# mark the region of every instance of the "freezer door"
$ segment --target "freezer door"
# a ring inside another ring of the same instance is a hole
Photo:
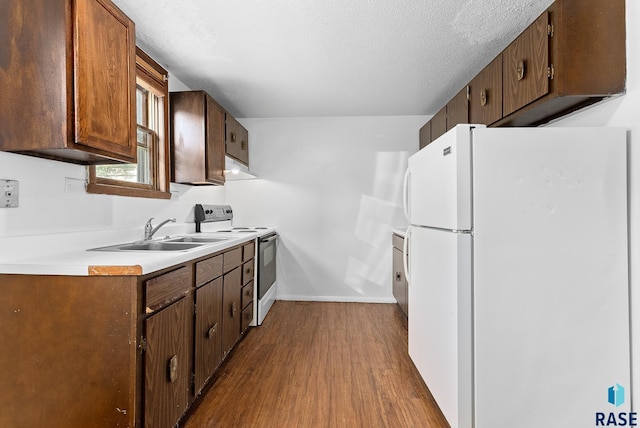
[[[407,185],[409,221],[412,225],[425,226],[453,230],[471,230],[471,130],[485,125],[465,125],[457,126],[409,158]]]
[[[419,227],[412,227],[409,242],[409,252],[411,271],[411,280],[409,284],[409,321],[408,325],[409,355],[449,423],[453,427],[472,427],[472,385],[471,256],[471,235]]]
[[[629,401],[617,408],[607,403],[607,389],[620,383],[630,393],[630,367],[628,289],[626,131],[613,128],[582,128],[576,129],[542,128],[531,130],[508,128],[474,131],[474,235],[473,242],[474,276],[476,428],[517,427],[594,427],[595,412],[629,411]]]

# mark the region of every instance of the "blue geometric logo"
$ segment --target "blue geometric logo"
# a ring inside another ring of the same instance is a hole
[[[624,387],[616,383],[616,385],[608,388],[608,402],[613,405],[617,407],[621,406],[625,400],[625,391]]]

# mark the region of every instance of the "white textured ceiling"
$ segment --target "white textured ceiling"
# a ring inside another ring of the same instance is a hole
[[[113,0],[135,22],[138,44],[181,81],[193,89],[205,89],[235,117],[362,116],[405,115],[432,115],[442,106],[550,4],[553,0],[188,0]]]

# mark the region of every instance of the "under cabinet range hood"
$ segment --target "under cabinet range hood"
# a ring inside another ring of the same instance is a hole
[[[250,171],[248,167],[241,163],[228,156],[225,156],[225,180],[229,181],[238,180],[254,179],[258,178],[255,174]]]

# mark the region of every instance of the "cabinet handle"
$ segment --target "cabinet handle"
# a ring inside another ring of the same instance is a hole
[[[231,316],[234,318],[237,312],[237,302],[232,302],[231,307]]]
[[[216,323],[208,330],[206,335],[207,339],[210,339],[214,337],[216,333],[217,327],[217,323]]]
[[[246,320],[250,321],[252,318],[252,312],[246,312],[245,317]]]
[[[241,148],[242,150],[246,150],[247,146],[246,142],[244,140],[242,141],[241,142]]]
[[[236,134],[233,132],[231,132],[230,135],[230,139],[232,143],[235,143],[236,141]]]
[[[168,377],[170,382],[172,383],[176,381],[178,377],[178,357],[179,356],[175,355],[168,360],[167,371],[168,369]]]
[[[487,99],[488,99],[487,95],[487,91],[486,89],[482,89],[480,93],[480,104],[481,106],[485,106],[487,103]]]
[[[247,268],[246,271],[247,275],[248,274],[251,272],[251,268]]]
[[[516,67],[517,79],[520,80],[524,79],[526,71],[525,63],[524,59],[522,60],[521,60],[516,63]]]

